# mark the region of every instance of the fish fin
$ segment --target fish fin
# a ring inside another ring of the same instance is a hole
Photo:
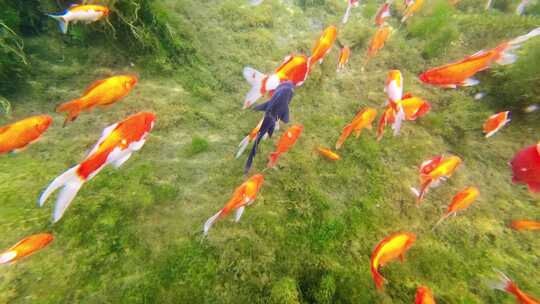
[[[239,149],[235,157],[238,158],[241,156],[249,144],[250,140],[250,136],[248,135],[241,141],[239,145]]]
[[[519,36],[510,41],[509,44],[513,46],[519,45],[527,40],[536,36],[540,35],[540,27],[537,27],[525,35]]]
[[[540,182],[529,182],[527,183],[529,191],[537,193],[540,192]]]
[[[349,4],[344,15],[342,21],[343,24],[347,23],[348,20],[350,15],[350,11],[352,7]]]
[[[432,181],[431,179],[427,179],[422,185],[420,189],[419,194],[417,197],[416,203],[418,207],[422,201],[424,197],[427,193],[432,183]]]
[[[343,144],[348,137],[349,137],[353,130],[352,124],[347,124],[342,131],[342,133],[338,139],[335,146],[336,150],[340,149]]]
[[[84,95],[88,94],[90,91],[102,84],[107,80],[105,79],[99,79],[101,80],[97,80],[90,84],[85,90],[83,94]]]
[[[267,101],[254,107],[253,108],[254,111],[267,111],[268,108],[271,104],[271,100],[270,100],[268,101]]]
[[[66,102],[57,107],[56,112],[60,113],[63,112],[67,112],[67,115],[64,122],[63,126],[65,127],[68,123],[73,121],[77,118],[80,113],[80,105],[79,105],[81,101],[80,99],[75,99],[68,102]]]
[[[208,219],[205,223],[203,227],[203,233],[205,237],[207,235],[209,230],[212,226],[221,216],[223,212],[223,210],[220,210],[214,215]]]
[[[17,252],[14,250],[10,250],[6,252],[5,252],[0,255],[0,264],[4,264],[12,262],[17,256]]]
[[[132,153],[128,153],[122,157],[111,162],[112,166],[117,169],[120,167],[131,157]]]
[[[354,131],[355,134],[355,138],[359,138],[360,134],[361,136],[362,129],[358,129]]]
[[[62,188],[58,196],[55,207],[53,215],[53,223],[57,222],[61,218],[65,211],[72,201],[83,184],[84,184],[85,180],[80,177],[77,172],[79,165],[78,165],[68,170],[53,180],[53,181],[40,196],[38,204],[41,207],[52,193],[57,189]]]
[[[244,109],[249,107],[256,102],[259,98],[263,96],[261,92],[262,87],[264,78],[268,76],[248,66],[243,69],[243,75],[247,82],[252,86],[250,90],[246,95],[244,102]]]
[[[289,108],[288,106],[284,114],[280,119],[281,120],[285,123],[287,124],[289,121]],[[279,129],[279,119],[276,124],[277,124],[277,128]]]
[[[383,276],[381,275],[377,269],[372,266],[371,269],[373,279],[377,289],[379,290],[383,290],[384,281],[385,281]]]
[[[512,280],[506,275],[502,272],[500,270],[494,269],[495,273],[496,271],[500,278],[496,281],[489,282],[488,285],[491,289],[495,289],[500,290],[506,292],[508,292],[509,287],[513,284]]]
[[[235,222],[238,222],[240,219],[245,209],[245,206],[242,206],[238,208],[235,215]]]
[[[403,120],[405,119],[405,113],[403,109],[403,107],[399,107],[399,110],[395,118],[395,120],[391,127],[392,128],[394,132],[393,131],[394,136],[400,135],[399,134]]]
[[[420,194],[419,190],[413,187],[410,187],[411,192],[417,197],[421,196],[420,195]]]
[[[268,91],[272,91],[276,89],[279,85],[281,81],[280,81],[279,77],[275,74],[273,74],[268,77],[268,78],[265,85],[265,90]]]
[[[101,135],[97,142],[90,151],[87,155],[87,157],[95,152],[103,142],[114,130],[118,125],[118,123],[115,123],[107,127],[103,130]]]
[[[66,34],[68,30],[69,22],[64,19],[63,16],[65,12],[61,14],[63,15],[48,14],[46,14],[50,17],[51,17],[57,21],[61,32],[64,34]]]
[[[442,216],[433,227],[432,230],[432,231],[436,229],[436,227],[437,227],[445,220],[451,215],[454,214],[455,216],[455,212],[451,212],[453,213],[447,213]]]
[[[465,79],[462,84],[462,86],[474,86],[480,83],[480,81],[472,77]]]

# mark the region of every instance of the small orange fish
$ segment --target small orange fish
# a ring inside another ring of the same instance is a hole
[[[527,34],[503,43],[492,49],[486,50],[482,50],[460,61],[455,62],[442,66],[430,69],[419,75],[419,79],[424,83],[445,88],[456,88],[460,86],[472,86],[476,85],[480,82],[472,76],[479,72],[488,69],[495,63],[502,65],[512,64],[517,60],[517,56],[512,51],[518,48],[524,42],[533,37],[540,35],[540,26]]]
[[[488,118],[485,122],[483,126],[483,131],[486,135],[484,136],[487,138],[492,136],[493,135],[503,127],[510,122],[510,111],[504,111],[506,112],[501,112],[493,115]]]
[[[46,233],[41,233],[39,234],[32,235],[20,241],[0,255],[0,264],[13,263],[25,257],[30,255],[39,250],[47,246],[54,238],[52,234]]]
[[[410,188],[417,197],[417,205],[419,205],[430,187],[435,187],[441,182],[452,176],[455,171],[462,161],[459,157],[453,155],[448,157],[444,157],[429,173],[420,175],[421,183],[420,191],[414,188]]]
[[[60,193],[57,198],[53,215],[53,222],[57,222],[62,216],[73,200],[82,186],[96,175],[107,165],[111,165],[116,168],[122,166],[131,156],[135,152],[141,149],[146,141],[146,137],[153,128],[156,118],[155,114],[148,112],[140,112],[127,118],[104,129],[99,140],[81,163],[73,167],[54,179],[51,183],[41,195],[39,199],[39,207],[43,206],[48,197],[56,190],[61,188]]]
[[[343,129],[341,134],[335,146],[336,150],[340,149],[345,141],[352,133],[354,131],[357,138],[359,137],[363,129],[367,129],[371,130],[373,121],[376,117],[377,113],[376,109],[372,108],[367,108],[357,113],[351,123],[346,125]]]
[[[383,290],[384,278],[379,272],[379,267],[382,267],[392,260],[399,257],[403,263],[405,252],[409,250],[416,240],[416,235],[408,232],[397,232],[383,239],[376,247],[372,253],[370,263],[372,276],[378,290]]]
[[[467,209],[477,198],[480,194],[479,190],[475,187],[468,187],[454,196],[451,203],[448,207],[446,212],[436,224],[434,228],[436,227],[451,215],[455,215],[459,211]]]
[[[69,122],[75,120],[81,111],[87,111],[97,106],[107,106],[119,101],[128,95],[136,84],[138,79],[134,76],[128,75],[119,75],[96,81],[89,86],[80,98],[61,104],[56,111],[60,113],[63,112],[67,112],[67,116],[64,123],[64,127]]]
[[[407,6],[406,10],[405,11],[401,20],[401,22],[404,22],[409,18],[415,13],[421,9],[423,5],[424,0],[415,0],[411,5]]]
[[[239,221],[246,206],[250,205],[254,202],[261,187],[264,181],[264,176],[261,174],[256,174],[243,183],[237,188],[235,190],[231,198],[221,210],[217,212],[214,216],[210,217],[205,223],[203,229],[205,237],[209,230],[215,222],[219,219],[224,217],[229,214],[232,210],[236,210],[235,222]]]
[[[333,161],[340,160],[340,156],[336,153],[329,149],[321,147],[318,147],[317,149],[318,153],[328,159]]]
[[[387,18],[391,17],[390,8],[391,3],[389,2],[385,2],[380,8],[376,15],[375,20],[375,24],[378,26],[380,26],[384,24],[386,18]]]
[[[380,49],[382,49],[392,30],[393,29],[389,26],[382,26],[377,28],[377,30],[370,43],[368,48],[367,55],[364,65],[366,64],[368,60],[376,55]]]
[[[524,220],[514,220],[510,225],[510,227],[516,230],[540,230],[540,221]]]
[[[312,50],[311,58],[310,56],[309,60],[309,64],[310,70],[316,62],[322,63],[324,58],[331,50],[333,46],[337,36],[337,28],[333,25],[326,28],[319,39],[316,43]]]
[[[523,304],[540,304],[540,300],[536,299],[519,289],[517,285],[507,276],[501,272],[496,270],[500,277],[500,281],[492,284],[491,286],[493,289],[497,289],[511,294],[515,297],[517,302]]]
[[[415,301],[415,304],[436,304],[436,302],[433,296],[431,289],[425,286],[421,286],[417,288],[417,289]]]
[[[294,125],[288,129],[282,136],[278,142],[277,145],[276,151],[269,155],[269,161],[267,167],[272,168],[276,164],[278,159],[280,155],[288,151],[296,142],[303,130],[303,125]]]
[[[350,55],[350,48],[346,46],[345,46],[341,49],[338,61],[337,70],[338,71],[344,68],[347,63],[348,63]]]
[[[39,115],[30,117],[2,127],[0,127],[0,154],[11,152],[18,152],[23,150],[31,144],[38,140],[44,132],[48,129],[52,122],[52,117],[45,115]]]

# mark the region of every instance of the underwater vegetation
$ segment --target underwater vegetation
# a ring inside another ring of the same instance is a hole
[[[110,16],[98,22],[70,24],[67,34],[61,34],[56,21],[45,14],[62,12],[70,1],[28,0],[22,1],[0,0],[0,127],[41,113],[53,116],[52,126],[21,153],[0,155],[0,227],[3,232],[0,248],[15,250],[18,241],[41,232],[54,234],[54,242],[44,236],[47,247],[10,265],[1,265],[0,303],[413,303],[419,286],[427,286],[438,303],[514,303],[513,296],[490,288],[500,270],[528,294],[540,296],[540,239],[537,231],[516,230],[509,227],[514,220],[540,220],[540,200],[523,185],[513,184],[510,162],[517,152],[540,141],[540,111],[524,110],[539,103],[540,37],[532,38],[515,51],[519,58],[514,64],[490,68],[475,75],[480,84],[451,91],[423,84],[417,77],[420,73],[494,47],[540,26],[540,3],[532,1],[521,16],[514,14],[518,1],[494,0],[492,10],[484,10],[485,1],[463,0],[452,5],[445,1],[425,1],[422,8],[401,25],[404,2],[395,0],[386,21],[393,29],[380,51],[365,64],[366,51],[376,30],[374,16],[384,1],[367,0],[352,8],[346,25],[341,24],[348,1],[288,1],[266,0],[256,7],[246,1],[138,0],[87,1],[109,6]],[[303,133],[272,169],[266,169],[262,188],[237,224],[233,216],[221,219],[203,240],[203,223],[224,206],[244,179],[242,175],[246,155],[236,160],[238,144],[259,122],[263,113],[241,109],[250,86],[241,76],[245,65],[270,74],[288,54],[310,54],[314,43],[329,24],[337,26],[337,40],[321,64],[316,63],[290,104],[290,119],[272,138],[261,141],[253,166],[253,174],[266,167],[269,154],[289,126],[303,124]],[[142,110],[156,113],[156,123],[145,145],[118,170],[107,167],[82,187],[61,221],[51,225],[51,207],[36,208],[36,200],[54,177],[84,160],[106,127]],[[399,136],[393,136],[389,127],[379,142],[375,130],[364,126],[360,137],[350,136],[338,151],[340,160],[329,161],[316,154],[317,146],[333,147],[344,129],[362,109],[375,108],[381,115],[387,96],[384,89],[389,70],[401,70],[404,90],[430,102],[431,110],[416,121],[403,122]],[[63,129],[64,114],[54,112],[60,104],[79,98],[92,81],[125,74],[138,76],[137,86],[119,102],[83,113]],[[418,239],[407,251],[405,263],[393,262],[379,269],[386,281],[383,291],[377,291],[369,268],[373,250],[383,239],[399,231],[413,232]],[[455,155],[464,160],[447,181],[427,193],[418,208],[410,187],[419,186],[419,165],[437,155]],[[472,185],[482,193],[463,211],[432,229],[448,210],[455,196]],[[482,125],[492,114],[512,111],[512,121],[486,140]],[[340,45],[350,47],[349,62],[337,73]],[[486,96],[476,101],[477,92]]]

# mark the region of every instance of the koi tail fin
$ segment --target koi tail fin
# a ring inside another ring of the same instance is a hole
[[[384,277],[378,272],[378,270],[372,267],[371,270],[372,276],[377,289],[379,290],[383,290],[384,281]]]
[[[85,180],[80,177],[77,172],[79,165],[78,165],[68,170],[53,180],[53,181],[45,190],[40,197],[38,203],[41,208],[50,195],[59,188],[61,189],[56,202],[53,214],[53,224],[60,220],[64,213],[71,203],[81,187],[84,184]]]
[[[433,227],[432,230],[433,231],[445,220],[451,215],[451,213],[447,213],[441,217]]]
[[[238,147],[240,147],[239,148],[238,152],[237,152],[235,157],[238,158],[241,156],[249,144],[250,142],[250,136],[248,135],[241,141]]]
[[[67,116],[65,120],[63,125],[64,127],[70,122],[75,120],[78,116],[80,112],[80,99],[76,99],[62,104],[55,110],[59,113],[63,112],[67,112]]]
[[[352,9],[351,5],[348,5],[348,6],[343,17],[342,22],[343,24],[347,23],[348,20],[350,15],[351,7]]]
[[[64,19],[62,15],[46,14],[50,17],[56,20],[58,23],[60,29],[63,34],[66,34],[68,30],[69,22]]]
[[[395,119],[394,123],[392,125],[393,132],[394,136],[400,135],[399,134],[403,120],[405,119],[405,114],[403,108],[404,107],[400,107]]]
[[[519,48],[521,44],[533,37],[540,35],[540,27],[538,27],[526,34],[515,38],[507,43],[502,52],[500,58],[497,59],[496,62],[501,65],[506,65],[514,63],[517,59],[517,55],[513,51]]]
[[[269,156],[269,161],[267,165],[267,168],[271,168],[274,167],[277,162],[279,155],[277,152],[272,152]]]
[[[511,288],[513,284],[512,280],[502,272],[496,269],[493,270],[498,273],[499,277],[498,281],[493,281],[488,284],[490,288],[495,289],[502,290],[500,291],[508,292]]]
[[[411,187],[411,191],[415,194],[416,198],[417,198],[416,201],[417,206],[419,206],[432,183],[433,182],[429,179],[428,179],[421,185],[420,190],[418,190],[414,188]]]
[[[220,210],[214,215],[208,219],[205,223],[203,227],[203,232],[205,237],[207,235],[209,230],[216,221],[222,216],[223,210]]]
[[[487,10],[491,9],[492,4],[492,0],[488,0],[485,6],[485,10]]]
[[[0,254],[0,264],[5,264],[10,262],[14,260],[17,256],[17,252],[15,250],[11,250]]]
[[[349,124],[345,126],[342,132],[342,133],[338,139],[335,146],[336,150],[340,149],[340,148],[348,137],[349,137],[353,130],[353,128],[352,124]]]
[[[243,70],[243,75],[247,82],[251,85],[251,89],[246,95],[244,102],[243,108],[245,109],[249,107],[255,103],[259,98],[263,96],[262,92],[264,88],[263,87],[263,80],[268,76],[250,67],[245,67]]]

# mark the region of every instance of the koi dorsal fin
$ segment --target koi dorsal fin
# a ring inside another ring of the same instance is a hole
[[[84,95],[88,94],[91,91],[98,86],[105,82],[105,80],[104,79],[100,79],[95,81],[87,87],[84,93],[82,94]]]

